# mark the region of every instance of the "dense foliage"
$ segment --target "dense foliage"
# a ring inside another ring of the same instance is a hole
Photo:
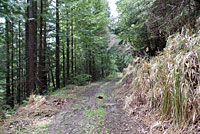
[[[117,4],[118,4],[118,10],[120,14],[119,17],[115,31],[123,41],[125,43],[129,43],[133,46],[133,50],[134,56],[152,56],[156,55],[156,52],[163,49],[166,45],[166,37],[175,32],[180,31],[183,26],[187,24],[189,28],[194,28],[195,19],[198,15],[199,11],[199,2],[194,0],[183,0],[185,1],[179,0],[119,0]]]

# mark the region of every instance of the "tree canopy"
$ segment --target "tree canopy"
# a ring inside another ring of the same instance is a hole
[[[123,0],[119,0],[118,3],[119,19],[116,25],[118,26],[114,30],[124,42],[128,42],[132,45],[134,49],[133,51],[136,52],[141,56],[149,55],[152,56],[156,55],[156,52],[163,49],[166,44],[166,37],[173,33],[178,31],[186,24],[192,28],[195,22],[195,18],[197,17],[199,10],[199,2],[192,0],[184,0],[186,1],[178,0]]]

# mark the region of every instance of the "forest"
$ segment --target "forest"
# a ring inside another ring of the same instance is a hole
[[[198,133],[200,121],[200,108],[199,104],[200,100],[200,51],[199,47],[200,41],[200,0],[0,0],[0,124],[1,132],[7,134],[16,133],[45,133],[49,134],[62,133],[86,133],[90,134],[111,133],[117,134],[128,133]],[[116,6],[116,17],[112,14],[113,6]],[[46,121],[45,126],[38,126],[44,120]],[[23,120],[23,114],[28,117]],[[38,116],[38,122],[35,120]],[[59,120],[61,117],[64,121]]]
[[[20,0],[18,1],[6,0],[1,2],[1,50],[1,70],[0,89],[2,94],[1,97],[5,97],[6,103],[9,106],[13,108],[16,103],[21,104],[26,97],[28,97],[32,94],[40,94],[42,95],[49,90],[55,90],[59,88],[64,87],[68,84],[83,84],[88,81],[95,81],[103,78],[118,70],[114,60],[118,56],[117,53],[108,48],[109,40],[109,30],[108,26],[109,22],[109,10],[108,4],[105,0],[91,1],[64,1],[60,0],[54,1],[47,1],[43,0],[39,1],[26,1]]]

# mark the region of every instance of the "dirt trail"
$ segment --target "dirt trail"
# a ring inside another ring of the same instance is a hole
[[[76,97],[80,99],[75,102],[71,108],[67,108],[62,111],[56,115],[52,123],[46,133],[47,134],[134,134],[138,134],[136,129],[138,126],[133,121],[130,117],[128,117],[122,109],[121,103],[115,100],[114,97],[115,86],[118,80],[119,79],[109,80],[103,81],[96,83],[91,87],[82,92],[77,92]]]

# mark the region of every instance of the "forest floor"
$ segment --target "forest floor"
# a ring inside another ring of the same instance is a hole
[[[32,134],[94,134],[137,134],[141,132],[137,131],[144,125],[140,121],[135,119],[134,117],[128,116],[122,108],[122,102],[115,99],[115,92],[119,79],[112,79],[108,80],[104,80],[99,82],[93,83],[87,86],[69,86],[65,88],[59,90],[47,96],[33,96],[32,99],[30,97],[29,103],[24,107],[18,109],[15,114],[11,118],[6,120],[2,132],[6,134],[7,133]]]

